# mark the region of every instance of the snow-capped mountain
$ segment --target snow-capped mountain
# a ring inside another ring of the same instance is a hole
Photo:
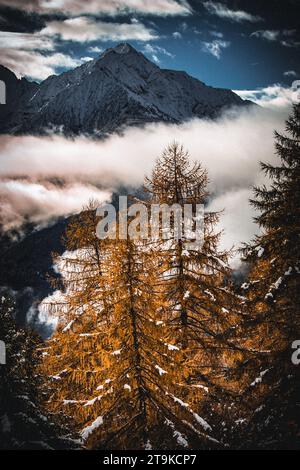
[[[190,76],[186,72],[161,69],[128,44],[121,44],[116,47],[105,51],[98,59],[92,60],[77,68],[57,76],[50,76],[39,85],[30,83],[25,80],[10,79],[19,91],[17,105],[10,106],[8,97],[9,112],[5,114],[5,119],[0,119],[0,132],[23,133],[42,133],[50,129],[62,131],[66,134],[77,134],[81,133],[96,134],[100,136],[119,130],[124,126],[139,125],[151,122],[162,122],[179,123],[195,117],[216,117],[222,109],[233,106],[244,106],[249,104],[230,90],[213,88]],[[6,69],[0,68],[0,79],[4,71],[13,74]]]

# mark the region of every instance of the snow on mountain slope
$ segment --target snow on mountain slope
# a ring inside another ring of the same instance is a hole
[[[90,61],[75,69],[57,76],[51,76],[39,85],[23,106],[23,114],[16,127],[16,119],[4,125],[13,133],[40,134],[50,129],[62,131],[67,135],[84,133],[102,136],[119,130],[128,125],[140,125],[151,122],[166,122],[179,123],[195,117],[216,117],[222,109],[233,106],[244,106],[249,104],[230,90],[211,88],[184,72],[161,69],[128,44],[122,44],[106,51],[97,59]],[[5,130],[2,125],[0,132]]]

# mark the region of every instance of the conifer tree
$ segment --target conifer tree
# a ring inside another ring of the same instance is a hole
[[[16,325],[13,318],[15,310],[14,301],[6,294],[2,294],[0,302],[0,337],[6,347],[6,364],[0,364],[0,446],[1,450],[16,449],[58,449],[79,447],[72,439],[63,421],[58,424],[51,414],[42,412],[42,405],[43,382],[41,376],[37,374],[40,358],[40,349],[42,344],[37,335],[29,330],[24,330]]]
[[[243,327],[249,348],[260,352],[252,362],[252,371],[249,376],[248,388],[245,392],[245,398],[249,405],[247,437],[246,443],[263,448],[296,447],[299,436],[299,408],[297,404],[300,388],[299,371],[291,359],[293,352],[292,345],[294,341],[300,339],[299,281],[300,263],[299,239],[300,235],[300,104],[294,107],[293,114],[286,123],[286,133],[282,135],[275,133],[277,154],[280,160],[279,165],[261,164],[262,169],[270,181],[270,185],[255,189],[255,197],[251,202],[259,213],[256,220],[263,232],[251,244],[244,248],[245,259],[251,266],[249,281],[243,286],[247,299],[248,318]]]
[[[74,417],[76,428],[81,434],[87,448],[175,448],[212,447],[220,445],[210,434],[213,429],[196,411],[201,394],[198,387],[187,387],[182,380],[184,376],[180,348],[174,344],[168,330],[168,325],[164,302],[157,280],[158,267],[161,262],[156,252],[140,240],[112,240],[103,244],[100,240],[102,269],[100,276],[95,263],[94,247],[82,242],[80,224],[68,231],[68,245],[75,251],[64,254],[62,262],[66,270],[64,299],[58,301],[57,308],[62,313],[62,320],[57,332],[49,342],[43,368],[53,385],[48,405],[52,411],[65,413]],[[92,217],[88,227],[94,234],[96,226]]]
[[[109,315],[109,309],[106,305],[109,294],[103,275],[104,268],[103,263],[105,252],[104,242],[98,239],[96,235],[96,201],[91,201],[81,214],[72,221],[67,228],[63,241],[67,251],[61,256],[54,254],[54,261],[63,276],[63,287],[62,280],[52,282],[57,289],[52,296],[44,301],[42,307],[51,315],[57,315],[59,319],[57,330],[54,336],[48,340],[43,370],[50,380],[50,394],[47,399],[50,409],[57,413],[61,412],[73,417],[77,423],[85,422],[87,408],[77,404],[84,403],[102,380],[102,369],[101,357],[102,345],[106,332],[107,325],[110,320]]]
[[[219,213],[205,211],[203,225],[203,245],[199,248],[186,249],[190,239],[190,233],[183,230],[179,240],[173,230],[169,231],[167,240],[159,240],[156,246],[163,261],[160,275],[168,311],[169,333],[179,347],[186,351],[183,359],[185,368],[191,367],[188,376],[189,383],[211,387],[210,393],[224,392],[228,384],[227,376],[235,361],[239,360],[240,354],[233,338],[234,328],[240,317],[239,300],[232,291],[229,280],[231,272],[228,266],[228,260],[230,253],[219,249],[220,233],[215,229],[219,218]],[[191,205],[193,218],[197,217],[196,206],[207,204],[208,194],[208,178],[207,173],[198,162],[190,162],[189,154],[176,142],[167,147],[162,156],[156,163],[151,178],[146,178],[145,188],[149,196],[148,204],[178,204],[182,207],[187,204]]]

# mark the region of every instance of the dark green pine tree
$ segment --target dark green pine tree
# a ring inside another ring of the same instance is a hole
[[[299,447],[300,425],[300,409],[299,405],[300,387],[299,367],[292,363],[293,343],[300,339],[300,190],[300,104],[294,107],[293,113],[287,122],[285,135],[275,134],[277,154],[280,160],[277,166],[261,163],[262,169],[270,181],[270,185],[255,189],[255,197],[251,202],[259,213],[256,219],[263,233],[257,237],[251,245],[245,248],[245,259],[250,263],[251,269],[248,284],[244,284],[244,290],[247,294],[249,313],[244,334],[250,347],[254,350],[260,351],[252,365],[252,371],[249,376],[249,386],[247,391],[251,410],[248,417],[252,431],[246,432],[253,445],[264,448],[269,447]]]
[[[13,449],[52,449],[75,448],[79,445],[68,434],[65,427],[61,424],[54,424],[54,417],[41,411],[39,396],[42,389],[42,379],[38,373],[39,359],[41,342],[38,336],[29,330],[25,330],[17,326],[13,318],[15,309],[13,300],[5,294],[0,297],[0,334],[1,346],[5,345],[6,358],[2,355],[2,362],[0,368],[0,449],[4,450]]]

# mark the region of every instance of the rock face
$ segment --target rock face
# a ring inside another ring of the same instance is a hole
[[[17,90],[11,100],[8,92],[8,104],[2,107],[0,118],[0,131],[18,134],[42,134],[50,130],[72,135],[83,133],[101,136],[117,131],[126,126],[139,125],[152,122],[161,122],[180,123],[195,117],[205,117],[214,118],[225,108],[236,106],[245,106],[249,104],[230,90],[212,88],[184,72],[161,69],[128,44],[122,44],[106,51],[97,59],[90,61],[75,69],[57,76],[50,76],[40,84],[31,83],[24,79],[18,80],[13,73],[3,67],[0,68],[0,80],[8,80],[9,88]]]

